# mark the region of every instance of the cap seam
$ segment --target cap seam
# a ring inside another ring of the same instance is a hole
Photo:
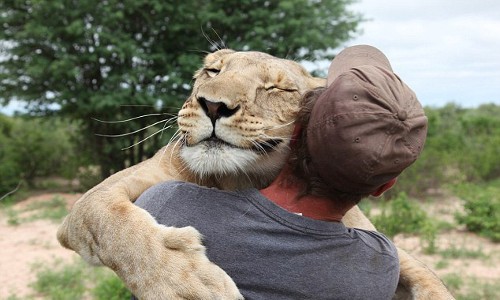
[[[338,119],[342,118],[340,117],[351,116],[367,115],[374,116],[383,116],[390,117],[390,119],[395,119],[394,114],[382,112],[378,113],[374,113],[366,111],[366,112],[343,113],[334,115],[335,116],[329,116],[320,121],[317,122],[308,126],[308,131],[315,129],[319,126],[329,123],[336,124]]]

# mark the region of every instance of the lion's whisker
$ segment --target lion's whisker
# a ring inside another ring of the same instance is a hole
[[[218,38],[221,46],[223,47],[219,47],[218,50],[225,49],[227,49],[227,47],[225,43],[221,37],[219,35],[216,30],[213,27],[211,28],[212,30]],[[219,43],[216,44],[219,45]]]
[[[278,125],[268,126],[263,127],[262,130],[269,130],[280,129],[291,125],[296,121],[290,121],[290,122]]]
[[[178,138],[180,135],[181,134],[179,129],[177,129],[175,133],[172,136],[168,143],[169,146],[174,140],[176,141],[173,146],[172,149],[175,149],[180,141],[181,143],[182,138]],[[169,162],[172,162],[174,154],[174,151],[171,151],[171,156],[170,154]]]
[[[207,35],[203,29],[203,27],[200,27],[202,34],[205,38],[210,44],[213,48],[213,50],[219,50],[218,44],[214,41]]]
[[[97,136],[106,137],[110,137],[114,138],[117,137],[121,137],[135,134],[139,132],[143,131],[156,125],[166,121],[167,125],[170,119],[164,119],[160,121],[158,121],[156,122],[140,129],[131,132],[120,134],[94,134]],[[164,129],[160,130],[163,131]]]
[[[140,104],[121,104],[120,107],[149,107],[153,108],[155,107],[154,105]]]
[[[123,123],[135,120],[142,118],[154,116],[162,116],[166,115],[175,116],[175,114],[169,113],[156,113],[152,114],[148,114],[135,117],[124,120],[112,121],[108,121],[102,120],[95,118],[91,118],[95,121],[108,124]]]
[[[143,142],[160,133],[164,130],[170,128],[170,126],[164,129],[161,129],[155,132],[143,139],[127,147],[122,148],[121,150],[126,150],[136,146],[137,145]]]
[[[260,143],[256,141],[252,141],[251,143],[253,144],[254,148],[256,148],[258,151],[264,155],[269,156],[268,151],[261,145],[264,143]]]
[[[161,139],[163,135],[163,131],[169,128],[172,128],[173,124],[169,125],[168,124],[172,122],[175,121],[177,121],[178,116],[176,114],[175,116],[171,118],[167,121],[166,120],[165,124],[162,129],[162,134],[160,135],[160,139]],[[168,125],[168,128],[167,126]]]

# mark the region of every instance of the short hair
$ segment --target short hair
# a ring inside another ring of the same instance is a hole
[[[327,185],[317,174],[315,170],[311,170],[311,157],[307,145],[307,129],[312,109],[318,98],[327,88],[316,88],[304,94],[300,103],[300,108],[294,125],[301,127],[300,133],[296,140],[292,142],[290,155],[288,160],[288,164],[291,169],[294,176],[305,181],[305,186],[299,197],[310,195],[327,197],[332,199],[332,201],[348,202],[355,205],[363,198],[369,196],[369,194],[360,194],[348,193],[337,190],[332,187]]]

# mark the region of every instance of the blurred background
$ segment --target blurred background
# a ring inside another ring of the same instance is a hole
[[[169,141],[175,129],[175,114],[190,93],[193,73],[199,68],[205,53],[222,48],[261,51],[300,62],[316,76],[325,76],[331,59],[344,47],[359,44],[371,44],[385,52],[395,70],[414,90],[425,107],[430,123],[428,138],[422,157],[401,176],[396,187],[382,199],[362,201],[362,208],[381,230],[436,271],[458,299],[493,299],[500,297],[500,90],[500,1],[441,1],[309,0],[270,1],[256,0],[226,1],[95,0],[79,1],[57,0],[2,0],[0,4],[0,246],[0,277],[4,283],[0,290],[0,299],[127,299],[127,293],[120,281],[108,270],[89,268],[55,242],[55,229],[71,205],[83,192],[113,173],[148,158]]]

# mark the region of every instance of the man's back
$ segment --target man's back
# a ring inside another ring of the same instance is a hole
[[[137,205],[146,209],[162,224],[176,227],[193,226],[203,234],[209,260],[221,267],[231,276],[246,299],[391,299],[394,294],[399,276],[399,264],[395,246],[379,233],[346,228],[342,223],[318,221],[306,218],[287,212],[260,194],[258,190],[251,189],[240,192],[230,192],[204,188],[189,183],[167,182],[154,187],[147,191],[136,201]]]

